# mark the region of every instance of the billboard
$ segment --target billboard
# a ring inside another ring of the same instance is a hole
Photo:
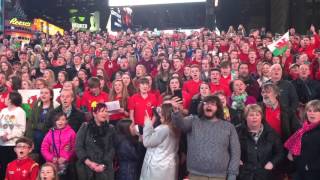
[[[49,23],[46,21],[42,19],[36,18],[38,19],[34,19],[33,24],[33,28],[34,30],[46,33],[50,35],[56,35],[58,33],[62,35],[64,34],[64,30],[63,29],[59,27]]]
[[[77,9],[70,9],[69,11],[71,18],[70,16],[70,21],[72,29],[75,30],[80,30],[84,31],[88,30],[92,32],[99,31],[100,31],[100,13],[101,12],[97,11],[90,13],[83,13],[81,12]]]
[[[133,9],[125,7],[127,8],[111,8],[111,29],[112,31],[127,30],[127,29],[132,27],[132,10]]]
[[[164,4],[168,4],[183,3],[189,3],[202,2],[206,2],[206,0],[151,0],[153,1],[147,0],[109,0],[109,6],[111,7],[128,6],[146,5]]]

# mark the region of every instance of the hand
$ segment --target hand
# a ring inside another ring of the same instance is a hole
[[[272,170],[273,169],[273,165],[270,161],[265,165],[264,169],[268,170]]]
[[[287,156],[287,158],[291,161],[293,161],[293,155],[289,152]]]
[[[180,98],[178,97],[174,97],[171,99],[171,103],[173,107],[175,112],[177,112],[183,109],[182,102]]]
[[[240,162],[240,166],[244,165],[243,161],[241,159]]]
[[[105,165],[101,164],[98,164],[94,170],[96,172],[100,173],[104,171],[105,169]]]
[[[98,164],[88,159],[87,158],[84,162],[90,169],[94,171],[95,169],[98,165]]]
[[[313,23],[310,27],[310,31],[313,33],[317,32],[316,31],[314,26]]]
[[[58,164],[64,164],[66,161],[66,159],[65,159],[61,157],[57,159]]]

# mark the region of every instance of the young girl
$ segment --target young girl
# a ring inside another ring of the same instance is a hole
[[[58,168],[58,174],[62,175],[66,177],[70,176],[70,174],[67,174],[67,168],[75,154],[75,144],[76,134],[72,128],[68,124],[67,119],[65,114],[61,112],[56,114],[53,118],[53,123],[54,121],[55,126],[49,130],[44,139],[41,146],[41,153],[46,161],[54,163]]]
[[[40,170],[37,180],[59,180],[59,178],[56,166],[52,163],[48,162],[44,164],[43,164]]]

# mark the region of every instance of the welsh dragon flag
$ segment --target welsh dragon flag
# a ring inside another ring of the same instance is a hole
[[[287,50],[289,42],[289,32],[286,33],[280,38],[274,42],[272,44],[268,45],[269,50],[273,53],[274,56],[278,56],[281,55]]]

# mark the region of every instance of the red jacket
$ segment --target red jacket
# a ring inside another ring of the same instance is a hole
[[[7,167],[6,172],[5,180],[36,180],[39,171],[39,167],[38,163],[37,163],[30,158],[29,157],[21,160],[17,159],[9,163]]]

